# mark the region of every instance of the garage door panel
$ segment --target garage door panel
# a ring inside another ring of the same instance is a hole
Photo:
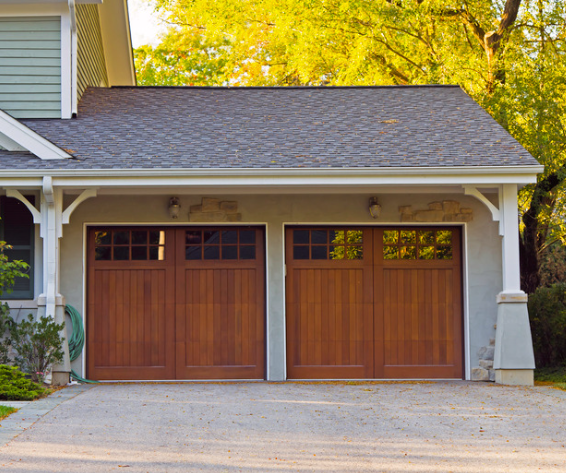
[[[184,359],[185,367],[255,365],[259,362],[254,345],[258,337],[258,313],[256,287],[253,283],[257,277],[256,270],[188,270],[185,272],[186,294],[193,295],[183,304],[184,312],[180,316],[182,322],[178,326],[184,326],[185,331],[182,338],[187,341]]]
[[[364,316],[368,308],[362,300],[363,270],[293,270],[293,276],[298,286],[306,287],[306,290],[300,292],[301,300],[293,305],[292,312],[296,318],[295,339],[300,342],[295,343],[295,359],[306,365],[361,365],[364,361]]]
[[[261,380],[264,376],[264,284],[262,231],[253,228],[254,236],[249,234],[251,230],[230,229],[229,234],[222,230],[194,228],[190,230],[180,229],[177,235],[177,253],[187,256],[178,262],[177,273],[178,292],[177,297],[177,326],[182,334],[177,336],[176,372],[178,378],[195,379],[199,378],[212,379],[244,378]],[[208,254],[209,260],[205,259],[207,248],[213,248]]]
[[[376,305],[376,364],[383,364],[382,376],[397,378],[447,377],[461,378],[463,373],[462,358],[461,247],[460,229],[456,227],[445,228],[423,227],[417,228],[405,227],[376,229],[375,239],[376,247],[375,290],[383,299],[383,305]]]
[[[289,378],[304,379],[320,377],[322,372],[326,378],[352,378],[367,377],[373,369],[373,356],[370,343],[373,329],[373,301],[371,291],[371,278],[367,279],[367,272],[371,267],[364,258],[371,258],[371,249],[367,250],[357,229],[351,229],[350,242],[354,242],[351,250],[347,243],[348,229],[300,229],[302,239],[297,242],[292,229],[287,230],[287,366]]]
[[[446,365],[454,363],[454,339],[457,335],[454,331],[453,288],[454,271],[450,270],[413,270],[407,269],[391,270],[384,270],[384,315],[383,320],[384,364],[401,366]]]
[[[240,227],[197,228],[108,227],[89,229],[88,326],[88,375],[94,379],[106,380],[129,379],[263,379],[265,366],[264,329],[265,306],[263,230],[258,228]]]
[[[132,271],[126,270],[94,270],[94,285],[96,289],[95,303],[90,308],[89,316],[94,322],[94,331],[90,333],[89,350],[89,375],[96,379],[113,379],[117,372],[129,367],[128,375],[124,379],[144,379],[147,375],[154,379],[165,379],[172,374],[172,350],[168,345],[167,335],[172,333],[172,324],[167,322],[166,314],[174,309],[173,300],[167,297],[167,269],[152,270],[146,269]]]
[[[462,378],[462,319],[460,241],[460,229],[455,227],[390,227],[370,228],[328,227],[290,227],[286,231],[287,293],[288,377],[293,378],[349,378],[353,377],[380,378]],[[342,253],[330,249],[342,243],[336,239],[332,241],[330,235],[344,235]],[[325,257],[318,247],[325,245],[329,247]],[[354,252],[348,251],[348,242],[354,242]]]

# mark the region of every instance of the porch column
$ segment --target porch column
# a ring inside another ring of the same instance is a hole
[[[527,305],[527,295],[520,288],[519,243],[519,222],[517,198],[517,184],[504,184],[501,190],[500,201],[502,244],[503,284],[503,290],[497,297],[498,308],[494,363],[496,382],[501,384],[516,385],[534,385],[534,357]]]
[[[63,323],[65,314],[65,299],[60,293],[60,261],[59,240],[62,235],[62,213],[63,197],[62,190],[53,188],[51,177],[47,176],[43,178],[43,187],[41,195],[41,212],[40,235],[43,241],[43,290],[38,299],[38,317],[44,316],[51,317],[58,324]],[[71,363],[70,365],[67,330],[65,326],[59,335],[64,339],[63,344],[64,357],[62,362],[53,366],[52,379],[53,385],[66,385],[70,379]]]

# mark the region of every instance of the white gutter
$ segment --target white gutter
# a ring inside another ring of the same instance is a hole
[[[146,186],[150,187],[167,186],[244,186],[265,187],[316,186],[401,185],[450,185],[515,184],[524,185],[536,182],[536,175],[544,170],[544,166],[490,166],[471,167],[427,168],[301,168],[252,169],[248,168],[172,169],[114,169],[92,170],[1,170],[0,186],[13,186],[12,179],[22,182],[30,182],[45,176],[52,176],[54,185],[64,187],[107,186],[133,187]]]

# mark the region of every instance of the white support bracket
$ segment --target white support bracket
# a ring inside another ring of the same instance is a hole
[[[474,197],[484,204],[491,212],[493,221],[499,222],[499,234],[503,237],[503,230],[501,214],[500,208],[497,208],[485,195],[481,193],[477,186],[465,185],[461,187],[463,187],[465,195],[469,195]],[[498,194],[501,208],[501,189],[498,188]]]
[[[64,225],[70,223],[70,216],[79,205],[86,200],[97,196],[97,189],[87,189],[82,192],[62,213],[62,224]]]
[[[6,189],[6,193],[7,197],[14,198],[22,202],[28,209],[32,215],[34,224],[41,224],[41,214],[29,201],[26,197],[21,194],[18,190],[12,189]]]

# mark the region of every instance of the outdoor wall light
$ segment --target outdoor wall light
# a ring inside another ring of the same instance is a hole
[[[169,201],[169,207],[168,205],[170,216],[172,219],[176,219],[179,217],[181,205],[180,206],[180,201],[178,197],[171,197]]]
[[[371,216],[375,219],[379,218],[381,211],[381,206],[378,202],[378,198],[376,197],[370,197],[369,202],[369,212]]]

